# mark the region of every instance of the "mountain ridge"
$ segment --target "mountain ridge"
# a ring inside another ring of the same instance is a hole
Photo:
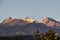
[[[28,35],[28,34],[30,35],[33,34],[36,30],[40,30],[40,32],[45,32],[48,31],[49,29],[52,29],[57,32],[57,33],[60,34],[59,30],[60,31],[60,22],[57,21],[51,18],[49,18],[47,17],[47,18],[43,19],[43,21],[42,22],[36,22],[36,20],[30,18],[27,18],[28,20],[24,20],[24,19],[17,19],[15,18],[15,19],[12,19],[11,17],[7,18],[7,20],[6,19],[2,23],[0,23],[0,35],[2,35],[2,36],[5,35],[6,36],[7,35],[8,36],[16,35],[17,32],[17,35],[21,35],[22,34],[22,35],[24,35],[24,33]],[[55,24],[59,24],[59,26]],[[21,34],[20,34],[21,31]],[[28,20],[30,20],[28,21]],[[48,24],[50,24],[48,25]],[[30,21],[31,20],[31,21]],[[33,20],[33,21],[32,20]]]
[[[27,17],[24,19],[16,19],[18,18],[12,19],[12,17],[10,17],[6,18],[5,20],[2,20],[4,21],[0,23],[2,24],[6,24],[11,25],[16,25],[14,24],[21,25],[19,24],[24,25],[31,23],[35,23],[33,22],[38,23],[42,23],[50,27],[55,27],[53,26],[58,27],[60,27],[60,22],[55,20],[55,19],[48,17],[44,18],[41,22],[37,21],[34,19]]]
[[[41,23],[46,24],[48,26],[58,26],[59,27],[60,26],[60,22],[59,22],[52,18],[48,17],[44,18],[46,19],[43,19]]]

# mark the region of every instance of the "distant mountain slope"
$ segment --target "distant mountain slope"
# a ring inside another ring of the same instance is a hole
[[[52,18],[48,17],[44,18],[46,19],[43,19],[41,23],[48,25],[46,26],[55,27],[53,26],[57,27],[60,27],[60,22],[57,21]]]
[[[59,34],[60,34],[60,27],[59,29],[60,25],[60,22],[57,21],[53,19],[48,17],[44,19],[41,23],[33,21],[31,22],[26,21],[22,19],[12,19],[11,17],[6,19],[1,23],[0,24],[0,36],[8,36],[21,35],[33,35],[36,30],[40,30],[40,32],[45,32],[49,30],[50,29],[54,30],[55,31]],[[30,20],[30,19],[31,18],[27,19]],[[33,18],[32,20],[34,20]],[[59,25],[58,26],[58,24],[59,24]]]
[[[11,26],[12,25],[25,25],[31,23],[26,21],[25,21],[22,19],[13,19],[10,17],[8,18],[7,18],[0,24],[7,24]]]
[[[13,20],[12,17],[9,17],[4,20],[3,21],[2,23],[8,23]]]
[[[3,35],[8,36],[21,35],[33,35],[36,30],[40,30],[40,32],[45,32],[49,30],[49,29],[53,29],[55,31],[60,34],[60,29],[56,29],[49,27],[46,26],[46,25],[39,23],[31,23],[26,25],[20,26],[11,26],[13,27],[5,26],[0,26],[0,35],[3,36]],[[20,32],[21,32],[21,33],[20,34]]]

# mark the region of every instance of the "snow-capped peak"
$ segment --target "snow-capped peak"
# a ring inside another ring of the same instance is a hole
[[[60,26],[60,22],[57,21],[52,18],[48,17],[44,18],[46,19],[43,19],[41,23],[46,24],[48,26]]]
[[[2,23],[10,23],[8,22],[12,21],[12,17],[9,17],[5,19]]]
[[[34,19],[27,17],[23,20],[31,23],[33,23],[35,20]]]

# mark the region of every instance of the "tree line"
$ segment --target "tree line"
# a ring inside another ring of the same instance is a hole
[[[37,40],[60,40],[60,38],[58,34],[54,31],[50,29],[50,30],[44,33],[40,33],[40,31],[38,29],[34,34],[34,39]]]

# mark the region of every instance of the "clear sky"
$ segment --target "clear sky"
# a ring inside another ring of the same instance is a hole
[[[55,19],[59,21],[60,21],[60,0],[0,0],[0,22],[4,20],[5,18],[9,17],[18,18],[22,18],[22,19],[26,17],[30,17],[41,21],[42,19],[46,17],[50,17]]]

